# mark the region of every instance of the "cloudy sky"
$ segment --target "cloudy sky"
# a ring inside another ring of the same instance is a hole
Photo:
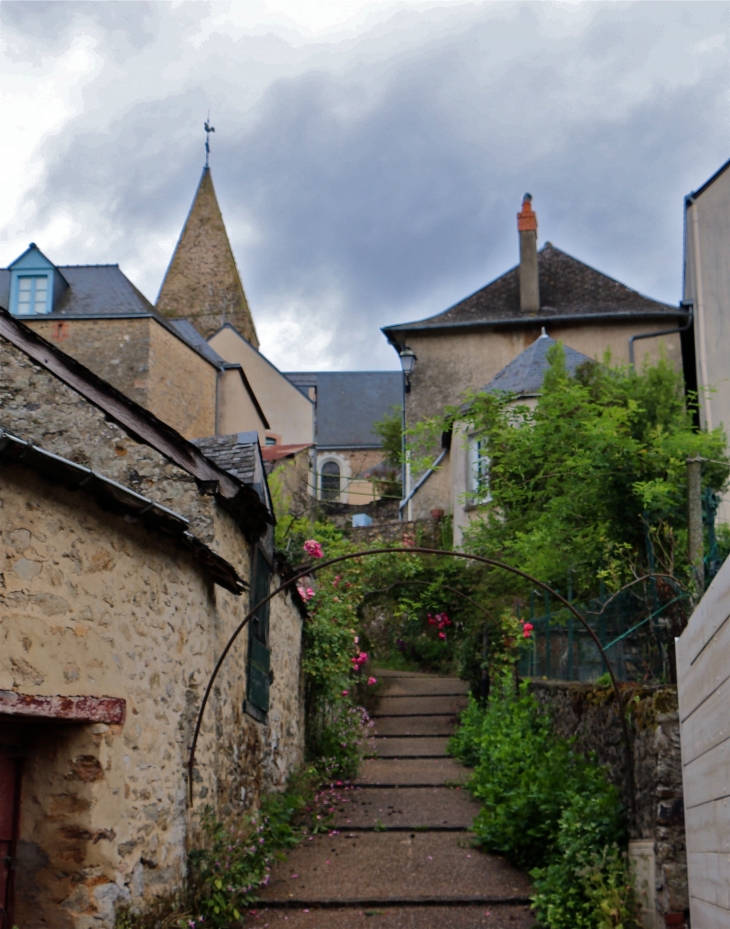
[[[0,11],[2,45],[1,102],[0,266],[5,266],[33,240],[58,264],[116,262],[153,302],[204,165],[202,124],[209,110],[214,128],[211,163],[216,190],[265,352],[284,369],[394,367],[395,358],[378,327],[438,313],[517,262],[516,214],[524,191],[533,193],[541,237],[652,297],[676,304],[681,295],[683,195],[698,187],[730,156],[730,2],[551,3],[359,0],[242,0],[238,2],[3,2]]]

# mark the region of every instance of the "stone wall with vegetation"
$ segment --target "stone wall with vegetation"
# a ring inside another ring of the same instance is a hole
[[[0,688],[33,695],[108,696],[126,700],[126,720],[122,726],[49,722],[24,727],[17,738],[26,753],[21,802],[17,924],[25,929],[112,929],[115,907],[125,901],[144,908],[154,897],[179,893],[185,873],[189,840],[196,835],[197,813],[210,803],[223,820],[252,807],[262,790],[280,787],[303,758],[304,738],[300,695],[302,616],[288,595],[272,605],[270,631],[274,677],[268,721],[263,725],[242,712],[246,683],[247,635],[242,635],[226,661],[206,713],[197,752],[193,811],[186,804],[186,762],[198,708],[215,661],[247,609],[248,596],[238,597],[213,584],[205,569],[171,538],[136,521],[104,511],[82,490],[70,491],[18,465],[3,465],[0,475]],[[250,546],[240,526],[209,496],[201,495],[192,477],[106,419],[103,413],[6,343],[0,342],[0,426],[50,451],[94,469],[189,518],[191,531],[229,561],[243,579],[250,577]]]
[[[681,759],[676,687],[634,685],[625,689],[632,741],[634,773],[636,786],[636,815],[630,822],[631,839],[654,839],[657,906],[660,913],[682,912],[688,907],[686,854]],[[623,791],[625,807],[630,808],[626,787],[625,756],[620,725],[612,689],[590,684],[547,681],[531,681],[530,689],[540,703],[550,709],[557,733],[566,738],[575,738],[576,749],[586,754],[594,753],[599,761],[608,768],[610,779]]]

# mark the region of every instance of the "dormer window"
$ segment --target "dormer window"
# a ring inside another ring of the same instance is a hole
[[[68,287],[68,283],[61,273],[32,242],[28,249],[9,266],[10,282],[9,309],[12,314],[20,316],[29,316],[53,313],[54,305]]]
[[[31,276],[18,276],[17,305],[17,315],[44,314],[50,311],[48,304],[49,290],[50,292],[48,275],[35,275]]]

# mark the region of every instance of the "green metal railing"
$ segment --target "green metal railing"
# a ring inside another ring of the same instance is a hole
[[[673,642],[672,624],[669,620],[673,608],[688,597],[681,591],[664,603],[660,603],[657,591],[650,585],[641,597],[628,590],[609,598],[602,589],[598,598],[582,604],[576,604],[586,618],[612,663],[618,680],[628,681],[665,682],[672,677],[670,666]],[[540,607],[537,592],[532,591],[526,610],[518,610],[518,614],[533,625],[530,638],[523,640],[519,671],[525,677],[593,682],[606,671],[598,649],[586,631],[567,610],[553,608],[547,595]],[[572,602],[572,592],[568,592],[568,600]]]

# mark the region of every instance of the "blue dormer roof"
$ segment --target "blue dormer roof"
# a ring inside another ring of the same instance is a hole
[[[58,300],[69,284],[58,269],[38,248],[35,243],[31,243],[28,249],[10,265],[9,309],[12,314],[22,316],[46,314],[51,313]]]
[[[556,340],[548,336],[543,327],[541,336],[497,374],[492,379],[481,391],[486,393],[500,392],[511,393],[523,398],[539,396],[544,378],[549,366],[547,355],[550,348],[558,344]],[[563,348],[566,368],[569,374],[574,375],[580,365],[594,360],[564,344]]]

